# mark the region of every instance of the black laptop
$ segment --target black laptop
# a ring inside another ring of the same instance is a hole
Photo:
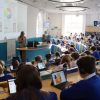
[[[66,86],[67,80],[63,71],[64,70],[59,70],[61,71],[53,72],[52,75],[52,81],[51,85],[59,89],[63,90]]]
[[[9,94],[13,94],[16,93],[16,88],[15,79],[9,79],[8,82],[8,86]]]

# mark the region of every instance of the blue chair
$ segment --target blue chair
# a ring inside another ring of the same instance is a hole
[[[100,60],[100,52],[96,50],[95,50],[92,55],[98,60]]]
[[[51,54],[54,54],[55,52],[55,45],[52,45],[51,48]]]
[[[57,95],[57,94],[53,92],[49,92],[50,96],[50,100],[58,100]]]

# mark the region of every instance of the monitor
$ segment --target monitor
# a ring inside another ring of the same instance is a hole
[[[27,47],[33,47],[33,41],[28,41]]]

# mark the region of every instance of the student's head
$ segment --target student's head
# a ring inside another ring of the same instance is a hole
[[[69,51],[65,51],[64,54],[70,54],[70,52]]]
[[[5,66],[5,62],[2,60],[0,60],[0,64],[3,68]]]
[[[40,75],[38,71],[34,66],[30,65],[23,65],[20,67],[22,67],[17,73],[16,78],[16,82],[17,90],[18,92],[23,90],[24,89],[31,88],[35,88],[39,90],[42,88],[42,84],[40,79]]]
[[[88,75],[94,73],[96,69],[95,66],[95,58],[92,56],[83,56],[85,57],[81,57],[77,62],[78,67],[79,71],[81,77],[84,78]]]
[[[83,53],[86,53],[87,55],[91,55],[91,52],[87,50]]]
[[[93,45],[91,48],[92,51],[95,51],[96,49],[95,45],[94,47]]]
[[[2,60],[0,60],[0,66],[2,70],[2,74],[4,70],[5,72],[5,62]]]
[[[35,63],[34,59],[33,61],[32,59],[31,64],[34,65]]]
[[[61,62],[61,64],[68,63],[70,62],[72,58],[71,57],[69,54],[67,54],[63,56]]]
[[[47,35],[43,34],[42,37],[45,37]]]
[[[3,74],[3,69],[1,65],[0,66],[0,75]]]
[[[97,50],[100,51],[100,46],[97,46]]]
[[[36,56],[35,59],[36,62],[41,62],[42,61],[42,57],[39,55],[40,56]]]
[[[87,54],[83,52],[81,54],[80,52],[80,57],[87,56]]]
[[[79,53],[75,52],[74,51],[71,55],[71,57],[75,60],[77,60],[79,57]]]
[[[51,54],[46,54],[45,56],[47,61],[49,61],[51,58]]]
[[[56,57],[60,57],[60,53],[58,52],[56,52],[55,55]]]
[[[75,47],[75,46],[71,44],[70,47],[76,48]]]
[[[16,69],[19,65],[19,61],[15,59],[13,59],[12,62],[12,66]]]
[[[75,49],[72,47],[70,47],[69,50],[70,53],[75,52]]]

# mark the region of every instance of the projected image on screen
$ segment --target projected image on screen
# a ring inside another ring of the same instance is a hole
[[[63,71],[59,71],[61,72],[56,72],[52,74],[54,85],[61,84],[59,83],[66,82],[66,79]]]

